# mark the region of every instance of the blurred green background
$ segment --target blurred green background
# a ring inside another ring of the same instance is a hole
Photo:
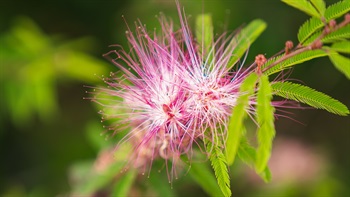
[[[120,44],[126,47],[125,29],[126,25],[121,15],[133,29],[133,21],[140,19],[150,31],[159,26],[155,16],[161,11],[176,22],[178,21],[175,3],[173,0],[61,0],[61,1],[45,1],[45,0],[25,1],[25,0],[3,0],[0,2],[0,196],[53,196],[53,195],[67,195],[84,183],[79,183],[79,177],[84,177],[84,170],[89,169],[101,150],[114,143],[113,139],[105,141],[105,137],[100,135],[104,130],[98,114],[98,106],[82,98],[90,96],[84,92],[90,89],[83,86],[103,86],[101,76],[117,70],[113,64],[102,58],[102,55],[111,49],[107,47],[112,44]],[[276,123],[278,127],[273,156],[270,162],[273,178],[270,184],[264,184],[250,171],[238,164],[231,169],[233,196],[350,196],[350,117],[340,117],[320,110],[291,110],[289,115],[294,121],[286,118],[280,118]],[[297,41],[296,35],[299,26],[309,17],[277,0],[180,0],[193,27],[194,17],[202,12],[212,13],[216,32],[219,33],[227,29],[230,32],[258,17],[267,22],[268,28],[250,49],[247,63],[251,63],[255,55],[263,52],[268,57],[283,49],[286,40]],[[349,81],[335,69],[327,58],[323,58],[296,66],[290,78],[299,80],[309,86],[328,94],[350,107]],[[174,181],[174,188],[162,194],[190,196],[194,194],[205,194],[193,181],[183,178]],[[146,186],[157,178],[149,179],[137,177],[137,183],[132,186],[133,195],[161,195]],[[164,170],[161,176],[151,174],[151,177],[159,177],[158,182],[167,181]],[[96,193],[97,196],[106,196],[108,193]],[[337,1],[325,1],[329,5]],[[109,184],[100,184],[101,188]]]

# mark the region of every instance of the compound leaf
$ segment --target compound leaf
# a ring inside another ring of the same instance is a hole
[[[298,35],[298,39],[300,43],[304,43],[309,37],[313,35],[313,34],[324,26],[324,24],[319,18],[313,17],[308,20],[299,28]]]
[[[227,55],[231,55],[232,53],[232,56],[228,62],[227,67],[230,70],[243,55],[250,46],[258,37],[265,29],[267,25],[266,24],[265,22],[259,19],[257,19],[251,22],[244,28],[232,39],[224,53]]]
[[[350,79],[350,59],[341,55],[337,53],[330,53],[329,56],[330,59],[336,68],[341,72],[349,79]]]
[[[332,113],[340,115],[345,116],[349,114],[349,110],[345,105],[338,101],[323,93],[317,91],[309,87],[289,82],[275,82],[271,86],[275,95],[277,95],[289,99],[304,103],[316,108],[326,110]]]
[[[331,48],[332,50],[342,53],[348,53],[349,55],[350,51],[350,41],[346,41],[348,40],[345,41],[337,42],[332,45]]]
[[[191,165],[191,170],[190,168],[189,173],[193,179],[197,184],[201,186],[201,188],[211,196],[215,197],[220,195],[221,193],[221,191],[217,184],[216,179],[211,170],[209,166],[203,163],[194,163],[194,161]]]
[[[327,56],[327,54],[325,51],[321,50],[313,50],[311,51],[306,51],[296,55],[286,60],[281,62],[274,66],[264,71],[264,74],[269,75],[273,74],[288,68],[294,65],[299,64],[312,59],[320,57]],[[267,68],[269,66],[263,65],[263,68]],[[266,62],[271,64],[271,62],[270,61]]]
[[[210,14],[200,14],[196,19],[196,29],[195,33],[196,35],[197,41],[200,46],[199,50],[200,50],[204,58],[209,58],[208,60],[210,63],[213,58],[214,50],[213,44],[214,36],[212,18]]]
[[[312,4],[317,10],[321,16],[323,16],[325,12],[326,8],[326,5],[324,1],[322,0],[310,0]]]
[[[256,73],[252,73],[243,81],[241,86],[240,89],[240,95],[237,99],[237,104],[234,108],[232,112],[231,118],[228,127],[228,134],[226,144],[226,157],[228,165],[232,165],[236,156],[243,130],[243,122],[247,115],[246,108],[248,107],[249,103],[249,99],[250,95],[254,92],[254,88],[258,77]]]
[[[338,41],[342,41],[346,39],[350,39],[350,25],[346,25],[346,26],[339,29],[325,36],[322,40],[323,43],[328,43]]]
[[[285,3],[302,11],[309,15],[320,18],[321,16],[310,2],[306,0],[281,0]]]
[[[214,171],[218,184],[221,190],[225,197],[227,197],[231,196],[230,184],[230,180],[228,172],[228,168],[226,158],[221,148],[219,140],[215,139],[215,141],[213,144],[211,141],[207,141],[206,144],[207,150],[212,150],[210,154],[209,159],[211,162],[212,167]]]
[[[256,157],[256,170],[259,174],[263,172],[267,166],[268,161],[270,157],[272,149],[272,145],[273,139],[275,135],[274,116],[274,112],[275,110],[271,103],[272,95],[272,89],[267,76],[262,74],[259,81],[259,87],[257,95],[257,106],[256,115],[259,126],[258,127],[258,131],[257,135],[258,137],[258,145]]]
[[[350,12],[350,1],[348,0],[343,0],[345,1],[338,2],[328,7],[327,8],[325,12],[325,17],[327,21],[337,18],[349,12]]]
[[[253,168],[255,168],[256,154],[256,149],[249,144],[247,139],[246,139],[244,135],[241,140],[241,141],[237,154],[240,159],[241,160],[249,166]],[[271,174],[268,167],[266,167],[264,171],[262,173],[258,173],[258,174],[264,181],[265,182],[269,182],[271,179]]]

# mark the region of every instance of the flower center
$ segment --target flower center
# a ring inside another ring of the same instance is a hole
[[[162,106],[163,110],[167,115],[169,119],[173,118],[175,116],[171,111],[170,107],[168,105],[164,104]]]

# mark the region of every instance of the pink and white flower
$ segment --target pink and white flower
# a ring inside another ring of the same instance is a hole
[[[100,90],[99,95],[104,94],[113,98],[108,100],[109,104],[97,96],[94,100],[112,111],[107,118],[116,117],[118,123],[113,130],[118,131],[124,126],[132,126],[131,130],[123,138],[120,143],[131,140],[134,144],[133,159],[135,165],[144,167],[152,164],[153,159],[159,157],[172,162],[171,176],[176,174],[174,166],[181,155],[192,156],[193,143],[202,148],[204,139],[209,140],[220,139],[224,145],[229,118],[239,96],[239,87],[244,78],[256,69],[252,66],[243,69],[241,64],[227,66],[234,50],[234,44],[228,44],[231,37],[220,36],[213,44],[213,48],[209,53],[213,58],[208,58],[198,50],[202,45],[196,42],[191,33],[186,20],[178,6],[181,25],[180,29],[175,31],[172,22],[166,20],[164,16],[160,16],[159,20],[162,28],[160,34],[149,34],[144,26],[139,21],[134,34],[129,28],[126,33],[131,49],[131,53],[122,49],[111,51],[105,55],[124,73],[120,78],[112,77],[106,80],[109,87]],[[248,112],[254,113],[253,106]],[[254,106],[254,99],[250,102]]]

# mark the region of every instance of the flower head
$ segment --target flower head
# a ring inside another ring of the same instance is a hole
[[[111,78],[106,81],[111,89],[102,89],[100,93],[106,93],[112,96],[122,98],[121,102],[118,101],[115,105],[109,106],[123,111],[123,113],[113,114],[119,117],[123,123],[129,124],[134,128],[124,137],[122,141],[128,140],[131,138],[139,138],[138,143],[135,147],[135,154],[141,154],[141,152],[153,152],[150,154],[150,161],[157,157],[161,157],[165,159],[171,159],[174,163],[180,155],[188,153],[192,146],[193,141],[198,138],[198,132],[192,123],[193,117],[191,110],[192,106],[187,82],[183,79],[189,59],[188,54],[183,48],[184,48],[182,31],[174,32],[172,23],[165,20],[164,15],[159,18],[163,30],[161,35],[149,35],[144,27],[140,22],[134,35],[129,29],[126,33],[129,42],[132,47],[132,51],[130,55],[124,50],[115,50],[105,55],[115,54],[118,57],[110,60],[124,72],[123,76],[119,78]]]
[[[227,130],[228,120],[239,96],[239,88],[243,80],[250,72],[255,72],[253,66],[244,69],[238,64],[234,67],[230,61],[235,45],[228,42],[233,37],[222,35],[213,43],[212,49],[208,53],[211,59],[202,53],[201,44],[196,42],[191,33],[186,20],[178,6],[181,25],[180,29],[175,31],[172,22],[165,19],[162,14],[159,18],[162,29],[160,34],[149,34],[144,26],[140,22],[136,24],[136,30],[134,34],[129,28],[126,33],[131,49],[129,53],[122,49],[111,51],[105,55],[124,73],[120,78],[112,77],[106,81],[110,88],[101,89],[100,93],[110,95],[115,102],[105,107],[113,110],[110,116],[119,118],[116,130],[120,130],[121,125],[127,125],[133,128],[125,135],[121,142],[133,139],[134,149],[132,158],[136,166],[145,166],[152,163],[153,159],[159,157],[172,162],[171,175],[176,174],[174,166],[181,155],[192,156],[193,143],[200,147],[204,140],[210,140],[219,139],[224,143]],[[102,100],[97,98],[96,101],[103,104]],[[114,54],[116,58],[111,57]]]

